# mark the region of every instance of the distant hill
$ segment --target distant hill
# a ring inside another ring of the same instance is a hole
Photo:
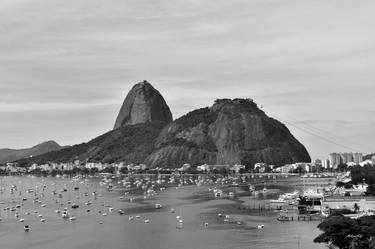
[[[363,157],[363,160],[371,160],[372,158],[375,154],[375,153],[370,154],[366,155]]]
[[[4,163],[11,162],[18,160],[22,158],[33,156],[37,156],[51,151],[57,151],[64,148],[54,141],[47,141],[30,148],[22,149],[10,149],[6,148],[4,149],[0,149],[0,163]]]
[[[192,165],[211,164],[219,165],[228,164],[241,164],[251,167],[258,162],[263,162],[275,165],[298,162],[311,162],[310,156],[304,146],[293,136],[285,125],[274,119],[269,117],[250,99],[222,99],[216,100],[213,106],[195,110],[173,121],[169,108],[161,94],[148,82],[144,81],[135,85],[128,94],[116,120],[114,130],[104,134],[88,142],[57,151],[53,151],[36,157],[19,160],[20,165],[26,166],[33,163],[60,162],[70,162],[76,159],[108,163],[116,162],[133,163],[137,164],[144,163],[150,167],[161,167],[176,168],[187,162]]]

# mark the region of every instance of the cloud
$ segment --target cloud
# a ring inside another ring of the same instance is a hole
[[[48,140],[56,127],[45,126],[50,120],[49,113],[58,122],[66,123],[69,119],[74,120],[74,134],[60,125],[61,132],[56,139],[72,144],[87,140],[89,136],[112,127],[112,117],[105,122],[94,117],[97,113],[107,118],[115,116],[127,92],[134,83],[147,79],[164,95],[175,117],[180,116],[194,108],[211,105],[216,98],[251,97],[264,106],[265,110],[297,121],[308,120],[323,129],[349,137],[358,136],[365,150],[375,133],[365,122],[374,124],[373,108],[375,49],[374,17],[375,3],[369,0],[329,1],[260,1],[223,0],[201,1],[154,1],[48,0],[5,0],[0,2],[0,109],[3,133],[0,138],[0,147],[25,147],[25,143]],[[323,157],[331,151],[340,148],[327,145],[320,146],[320,140],[290,128],[293,132],[308,148],[313,157]],[[14,122],[36,123],[43,131],[35,135],[22,134],[23,139],[14,139],[6,134],[16,134],[21,125]],[[91,120],[90,127],[77,113]],[[351,125],[336,126],[341,120]],[[21,113],[27,113],[22,120],[18,119]],[[54,113],[64,113],[63,117]]]

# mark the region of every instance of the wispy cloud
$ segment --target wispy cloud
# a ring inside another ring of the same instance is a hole
[[[188,0],[166,1],[154,1],[48,0],[2,0],[0,4],[0,100],[1,128],[0,147],[21,147],[51,138],[71,144],[81,142],[112,127],[112,122],[127,92],[133,84],[144,79],[151,81],[164,95],[176,117],[194,108],[211,105],[214,99],[224,97],[252,97],[269,111],[298,120],[310,120],[323,129],[350,137],[357,136],[366,148],[375,131],[364,123],[374,123],[373,112],[374,101],[375,34],[373,30],[375,23],[375,2],[368,0],[359,1],[351,0],[315,1],[301,0],[281,1],[277,0],[265,1],[218,0],[204,1]],[[294,134],[307,146],[313,157],[318,156],[322,157],[331,150],[341,149],[320,144],[320,140],[292,129]],[[66,123],[70,119],[75,121],[68,128],[45,125],[51,121],[51,114],[56,122]],[[38,124],[38,128],[46,132],[31,136],[36,127],[22,126],[22,122]],[[350,130],[346,125],[338,127],[326,123],[351,122]],[[22,133],[22,139],[14,139],[16,133]],[[60,131],[58,135],[51,136],[57,127]],[[28,113],[20,120],[19,113]],[[75,134],[71,132],[74,123]]]

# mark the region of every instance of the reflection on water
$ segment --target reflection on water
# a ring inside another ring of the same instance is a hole
[[[114,248],[145,249],[183,249],[274,248],[303,248],[307,249],[324,248],[323,245],[315,244],[311,241],[320,233],[316,227],[319,222],[289,222],[281,223],[276,220],[277,215],[274,211],[260,212],[250,207],[256,207],[263,201],[250,198],[247,192],[236,187],[236,198],[214,199],[207,186],[187,186],[169,188],[145,199],[142,195],[124,196],[125,190],[107,192],[107,186],[102,186],[98,179],[72,181],[68,179],[20,177],[1,177],[1,195],[0,248],[46,248],[50,249],[71,248],[110,249]],[[55,210],[62,210],[66,208],[71,216],[76,216],[76,220],[63,219]],[[23,230],[25,223],[31,227],[29,233]],[[155,203],[162,204],[162,209],[155,209]],[[264,224],[264,229],[258,229],[258,224]],[[124,216],[118,213],[119,208],[124,211]],[[73,203],[80,207],[76,209],[71,208]]]

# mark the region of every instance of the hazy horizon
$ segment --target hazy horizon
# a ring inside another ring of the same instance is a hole
[[[48,0],[2,0],[0,4],[0,148],[26,148],[48,140],[54,140],[61,145],[70,145],[85,142],[112,129],[118,112],[127,93],[135,83],[146,79],[163,95],[173,114],[174,119],[194,109],[212,105],[216,98],[253,98],[267,114],[276,116],[308,150],[312,158],[327,158],[329,152],[360,151],[364,153],[375,152],[372,139],[375,135],[374,125],[375,61],[375,15],[375,2],[367,0],[361,1],[302,1],[298,0],[208,1],[189,0],[179,1],[154,1]]]

